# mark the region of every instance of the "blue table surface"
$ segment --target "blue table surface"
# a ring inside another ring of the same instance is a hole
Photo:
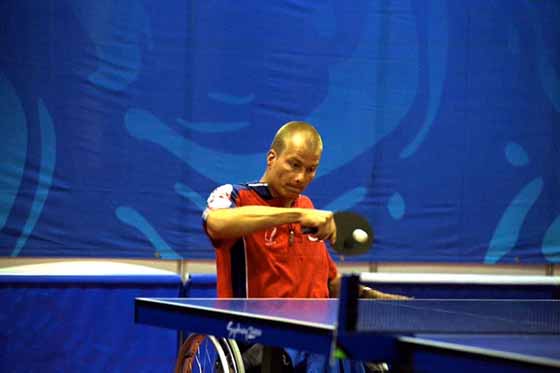
[[[249,317],[253,317],[265,319],[274,319],[294,323],[307,323],[317,327],[334,329],[334,325],[337,317],[338,303],[336,299],[254,299],[180,298],[163,298],[153,299],[152,300],[177,306],[182,306],[207,310],[210,312],[222,312],[230,314],[245,314]]]
[[[560,335],[479,335],[475,334],[471,335],[421,334],[417,334],[413,337],[405,339],[407,340],[426,341],[429,343],[443,343],[442,347],[464,350],[470,348],[487,350],[477,352],[486,352],[490,351],[503,354],[513,354],[557,360],[560,365]]]
[[[405,301],[360,300],[357,330],[396,334],[415,334],[419,333],[458,334],[560,334],[560,302],[549,300],[437,300],[416,299]],[[228,299],[206,298],[168,298],[156,300],[164,303],[216,312],[244,314],[248,317],[267,319],[280,319],[287,322],[311,324],[323,328],[333,328],[337,320],[338,308],[338,299]]]

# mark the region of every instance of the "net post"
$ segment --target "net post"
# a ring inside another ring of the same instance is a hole
[[[338,327],[344,331],[353,331],[356,329],[358,308],[360,277],[356,274],[352,274],[350,275],[343,275],[341,282],[338,318]]]

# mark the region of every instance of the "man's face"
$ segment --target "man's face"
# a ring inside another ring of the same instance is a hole
[[[279,155],[273,148],[267,155],[267,174],[266,181],[271,189],[274,197],[280,198],[288,202],[295,200],[305,189],[314,178],[318,167],[321,155],[321,149],[311,148],[302,136],[295,136],[287,141],[286,145],[283,151]]]

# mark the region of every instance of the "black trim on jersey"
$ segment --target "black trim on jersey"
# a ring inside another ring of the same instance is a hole
[[[247,286],[246,288],[247,280],[246,267],[244,239],[238,239],[231,248],[230,258],[231,277],[232,291],[233,297],[238,298],[247,298]]]
[[[267,183],[246,183],[248,184],[244,184],[247,188],[252,190],[256,192],[261,198],[265,200],[269,200],[273,199],[273,197],[271,193]]]
[[[235,207],[238,195],[239,197],[239,190],[249,190],[253,191],[259,195],[262,199],[267,200],[272,200],[273,198],[272,194],[269,187],[267,183],[257,182],[250,183],[232,184],[233,188],[231,198],[232,201]]]
[[[237,200],[239,195],[238,191],[239,187],[239,185],[231,184],[232,186],[232,190],[230,198],[233,207],[237,207]]]

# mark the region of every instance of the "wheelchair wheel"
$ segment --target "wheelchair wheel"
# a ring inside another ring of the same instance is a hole
[[[224,373],[237,372],[234,359],[231,353],[224,350],[224,344],[216,338],[212,336],[199,334],[191,334],[185,341],[180,348],[175,368],[175,373],[200,373],[213,372]]]
[[[241,353],[236,341],[232,339],[221,338],[220,342],[225,352],[227,361],[231,372],[238,373],[245,373],[245,371]]]

